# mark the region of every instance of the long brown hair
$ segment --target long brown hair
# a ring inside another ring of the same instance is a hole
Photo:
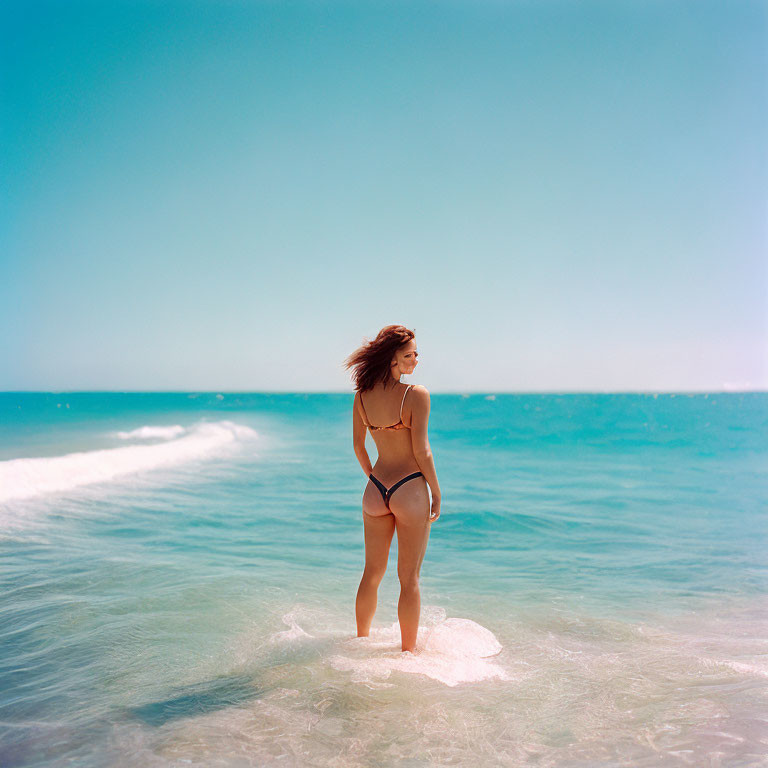
[[[365,339],[363,345],[353,352],[345,361],[346,369],[354,368],[352,376],[356,391],[363,392],[370,390],[378,382],[386,383],[390,377],[390,370],[392,357],[395,351],[415,337],[415,332],[401,325],[389,325],[381,329],[373,341]]]

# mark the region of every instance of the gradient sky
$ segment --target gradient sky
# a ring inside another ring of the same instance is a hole
[[[0,390],[352,390],[342,359],[385,324],[401,323],[416,330],[421,363],[413,378],[434,391],[571,391],[768,389],[768,3],[659,0],[459,2],[304,2],[3,0],[0,20]]]

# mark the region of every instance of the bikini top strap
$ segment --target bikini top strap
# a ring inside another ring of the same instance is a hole
[[[362,393],[358,391],[358,396],[364,417],[364,423],[366,427],[373,426],[369,422],[364,406],[362,399]]]
[[[402,411],[405,398],[411,386],[414,386],[410,384],[407,386],[403,396],[403,398],[401,402],[400,417],[400,422],[402,422]]]

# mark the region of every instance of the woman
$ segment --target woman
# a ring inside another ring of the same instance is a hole
[[[356,616],[358,637],[367,637],[377,604],[377,592],[386,570],[393,532],[397,529],[398,549],[398,573],[401,589],[398,607],[402,651],[415,651],[420,613],[419,575],[429,536],[429,524],[439,519],[441,496],[427,434],[430,400],[428,389],[420,385],[406,385],[399,380],[401,376],[413,373],[419,359],[413,332],[401,325],[391,325],[382,329],[373,341],[368,341],[346,360],[347,369],[354,368],[353,437],[355,454],[369,480],[362,498],[365,544],[365,567],[356,598]],[[379,452],[376,464],[372,467],[365,443],[368,428]],[[428,484],[432,494],[431,509],[428,489]]]

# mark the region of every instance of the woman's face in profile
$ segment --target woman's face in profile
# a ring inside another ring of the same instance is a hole
[[[418,353],[416,341],[412,339],[403,346],[396,354],[396,360],[402,373],[405,375],[412,373],[418,363]]]

